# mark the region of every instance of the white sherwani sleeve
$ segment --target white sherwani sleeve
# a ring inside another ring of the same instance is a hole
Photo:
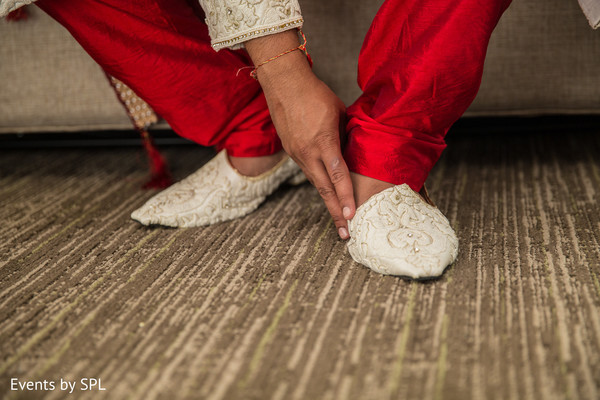
[[[303,20],[298,0],[199,0],[200,4],[204,10],[211,40],[212,47],[217,51],[223,48],[239,49],[243,47],[245,41],[255,38],[280,32],[302,26]]]
[[[36,0],[0,0],[0,18],[4,17],[10,13],[11,12],[25,5],[27,5],[35,1]]]

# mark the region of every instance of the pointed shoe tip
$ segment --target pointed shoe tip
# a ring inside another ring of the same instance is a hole
[[[130,214],[130,218],[138,222],[143,225],[148,225],[152,224],[151,218],[147,216],[144,212],[142,212],[139,210],[135,210]]]

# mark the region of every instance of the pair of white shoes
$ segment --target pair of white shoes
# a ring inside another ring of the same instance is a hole
[[[458,240],[446,217],[435,207],[429,204],[407,185],[403,184],[385,190],[371,197],[357,209],[354,217],[348,223],[350,238],[347,243],[347,248],[354,260],[379,273],[421,279],[433,278],[441,275],[446,267],[455,261],[458,250]],[[153,197],[130,216],[144,225],[158,224],[173,227],[194,227],[208,225],[244,216],[252,212],[273,192],[283,183],[287,181],[293,184],[301,183],[305,178],[300,169],[291,158],[286,157],[268,172],[255,177],[243,176],[230,165],[225,149],[196,172]]]

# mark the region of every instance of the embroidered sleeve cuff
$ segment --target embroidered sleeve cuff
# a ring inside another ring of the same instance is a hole
[[[295,28],[301,28],[303,23],[303,18],[297,18],[287,22],[279,22],[275,24],[260,27],[256,29],[244,31],[232,36],[218,39],[212,39],[211,42],[212,47],[217,51],[224,48],[237,49],[243,48],[246,41],[256,38],[276,33]]]
[[[204,10],[211,40],[212,47],[217,51],[223,48],[237,49],[243,47],[244,43],[251,39],[277,33],[302,26],[303,21],[298,0],[199,0],[200,4]]]

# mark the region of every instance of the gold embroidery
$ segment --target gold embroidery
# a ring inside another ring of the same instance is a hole
[[[302,26],[303,21],[298,0],[199,0],[206,16],[206,21],[212,41],[212,45],[215,50],[227,47],[235,49],[242,47],[244,42],[250,39]]]
[[[242,42],[244,42],[254,38],[261,37],[270,34],[276,33],[287,30],[302,26],[303,22],[302,17],[300,19],[273,27],[270,27],[244,33],[233,38],[221,41],[213,41],[212,47],[216,50],[220,50],[220,49],[233,46]]]

